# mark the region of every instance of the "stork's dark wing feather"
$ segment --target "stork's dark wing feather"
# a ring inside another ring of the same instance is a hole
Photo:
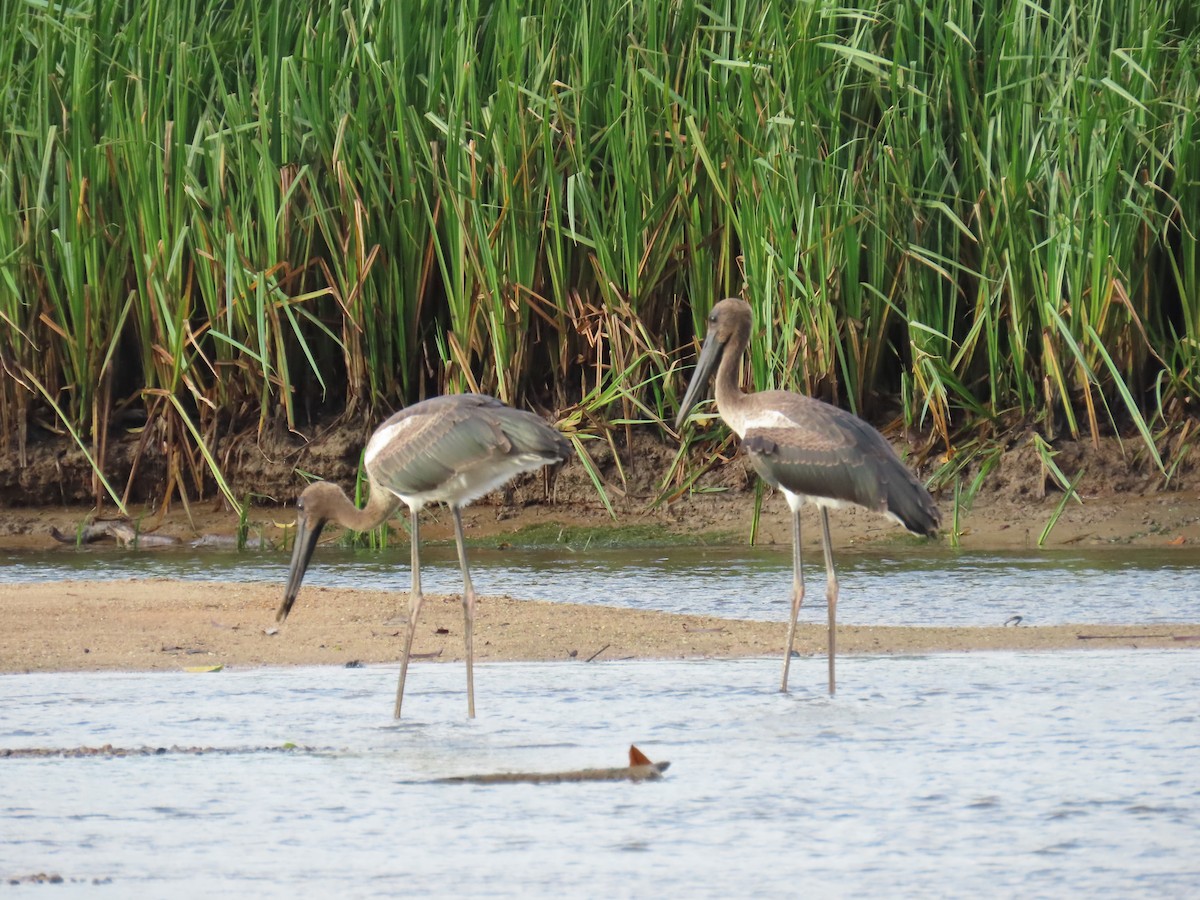
[[[933,534],[941,517],[927,490],[907,469],[880,433],[855,415],[812,398],[780,392],[757,395],[778,414],[778,421],[767,427],[749,427],[742,442],[755,469],[768,483],[805,496],[827,498],[860,505],[873,511],[892,513],[913,533]]]
[[[885,511],[878,480],[865,455],[853,445],[840,445],[830,442],[820,444],[798,444],[794,429],[778,428],[748,429],[743,443],[752,464],[761,477],[770,484],[797,494],[833,499],[857,504],[878,512]]]
[[[570,451],[570,444],[558,430],[547,423],[541,416],[529,411],[508,407],[501,404],[497,409],[489,409],[487,415],[504,434],[511,444],[514,452],[539,456],[546,464],[560,462],[568,458]]]

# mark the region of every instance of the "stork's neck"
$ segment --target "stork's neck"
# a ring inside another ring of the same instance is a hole
[[[726,343],[715,379],[715,397],[718,411],[724,421],[742,438],[745,429],[741,422],[741,408],[747,395],[742,391],[739,381],[739,366],[745,350],[745,341],[736,335]]]
[[[341,493],[344,501],[334,512],[334,517],[339,524],[354,531],[361,532],[370,531],[382,524],[395,510],[399,504],[399,500],[395,495],[368,479],[370,491],[368,502],[363,508],[357,508],[347,495]]]

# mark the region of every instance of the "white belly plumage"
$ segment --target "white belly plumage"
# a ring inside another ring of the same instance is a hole
[[[547,464],[547,460],[538,454],[526,453],[498,459],[490,459],[478,466],[459,471],[437,487],[427,491],[410,493],[393,488],[388,488],[409,507],[418,510],[431,503],[464,506],[500,487],[518,474],[535,469]]]

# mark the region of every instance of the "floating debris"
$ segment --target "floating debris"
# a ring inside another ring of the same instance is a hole
[[[135,524],[125,519],[97,519],[79,530],[75,535],[65,534],[53,527],[49,528],[52,538],[61,543],[76,545],[92,543],[107,538],[113,538],[119,546],[145,549],[155,547],[175,546],[183,543],[176,537],[140,532]]]
[[[216,754],[227,755],[257,753],[302,753],[319,752],[317,748],[300,746],[290,743],[276,746],[222,748],[218,747],[183,747],[179,746],[163,747],[119,748],[109,744],[98,747],[50,748],[0,748],[0,758],[20,759],[58,757],[69,758],[98,757],[124,757],[176,755],[193,755]]]
[[[208,533],[190,541],[189,546],[198,549],[229,549],[238,550],[242,549],[241,543],[236,535]],[[273,549],[273,545],[268,541],[262,549]]]
[[[610,644],[606,644],[594,653],[591,656],[587,658],[586,662],[590,662],[597,658],[601,654],[611,646]]]
[[[1152,638],[1157,639],[1165,639],[1172,638],[1176,640],[1182,639],[1180,637],[1164,633],[1126,633],[1105,635],[1091,634],[1081,634],[1076,634],[1077,640],[1121,640],[1144,639]]]
[[[14,877],[10,877],[7,882],[11,885],[17,885],[23,883],[39,884],[44,883],[59,884],[64,883],[64,878],[56,873],[37,873],[29,875]]]

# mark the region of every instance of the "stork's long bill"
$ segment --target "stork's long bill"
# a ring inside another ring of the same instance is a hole
[[[281,622],[286,619],[297,597],[309,562],[312,556],[325,523],[323,519],[310,522],[307,516],[301,511],[297,515],[294,545],[284,597],[277,613],[277,621]]]
[[[722,356],[726,344],[717,337],[717,329],[710,327],[690,382],[685,392],[675,424],[676,430],[680,429],[705,389]]]

